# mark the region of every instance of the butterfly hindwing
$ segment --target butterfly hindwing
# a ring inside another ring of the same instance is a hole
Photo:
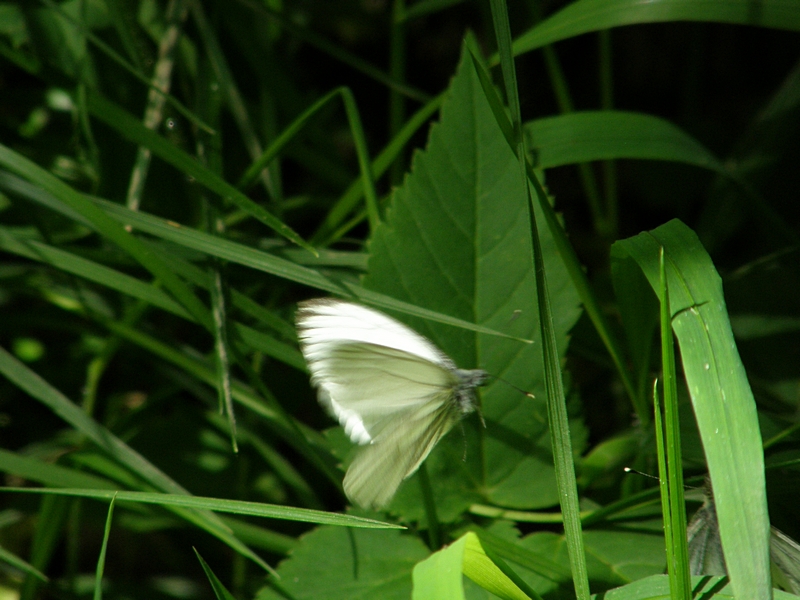
[[[713,498],[709,494],[687,527],[687,537],[691,575],[726,575],[727,571],[719,531],[717,516]],[[789,591],[795,595],[800,594],[800,544],[773,526],[770,530],[770,541],[769,545],[771,570],[773,586]]]
[[[770,555],[772,571],[773,585],[800,596],[800,545],[793,539],[775,527],[771,527],[770,544]]]
[[[708,498],[694,516],[687,527],[687,537],[690,569],[691,575],[726,575],[727,571],[718,530],[718,522],[713,499]]]
[[[343,484],[346,495],[362,507],[377,508],[383,506],[391,499],[401,482],[415,472],[442,436],[446,434],[461,417],[458,407],[451,399],[435,399],[424,409],[398,420],[395,427],[387,428],[369,445],[360,450],[348,469]]]

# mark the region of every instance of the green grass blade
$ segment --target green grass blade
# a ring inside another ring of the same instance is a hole
[[[440,550],[415,566],[413,572],[413,587],[412,600],[434,600],[440,598],[446,598],[454,600],[465,600],[462,570],[464,548],[466,541],[464,537],[444,549]]]
[[[259,176],[262,171],[270,166],[272,162],[295,137],[311,119],[340,94],[340,89],[336,89],[324,95],[306,109],[286,127],[270,145],[257,158],[241,177],[235,186],[243,190],[248,188]]]
[[[25,574],[46,583],[50,579],[40,571],[28,563],[9,551],[1,547],[0,548],[0,561]]]
[[[611,251],[614,261],[634,260],[654,288],[658,286],[658,253],[661,246],[665,252],[673,330],[680,346],[683,367],[716,496],[721,538],[733,587],[740,598],[769,598],[771,592],[768,555],[769,525],[765,493],[763,452],[754,399],[731,330],[719,276],[697,237],[679,221],[673,220],[655,230],[615,244]]]
[[[664,258],[664,251],[661,247],[658,256],[659,275],[658,295],[660,307],[661,361],[662,366],[664,405],[664,415],[663,430],[660,419],[656,419],[657,439],[664,438],[660,443],[659,469],[662,495],[662,512],[664,516],[666,542],[672,595],[679,600],[690,600],[691,596],[686,533],[685,505],[683,495],[683,479],[682,475],[683,463],[681,454],[676,377],[669,297]],[[659,418],[661,409],[656,403],[655,414]]]
[[[108,546],[108,541],[110,537],[113,516],[116,499],[116,493],[111,499],[108,510],[101,547],[96,568],[95,581],[93,596],[93,600],[102,600],[103,577],[105,570],[106,558]]]
[[[354,142],[361,172],[361,177],[359,181],[360,192],[365,195],[371,226],[375,227],[379,221],[378,200],[374,185],[372,166],[370,162],[364,130],[354,96],[348,88],[340,87],[328,93],[316,102],[292,122],[248,170],[239,182],[238,187],[245,188],[268,165],[312,118],[334,99],[340,97],[344,105]]]
[[[636,0],[578,0],[521,35],[514,42],[514,52],[515,56],[558,41],[591,32],[626,25],[645,23],[680,21],[704,21],[756,26],[795,31],[800,30],[800,4],[792,0],[761,0],[756,7],[751,0],[712,0],[704,2],[693,0],[659,0],[651,2],[640,2]]]
[[[344,296],[377,306],[465,329],[500,337],[513,337],[499,331],[417,306],[364,288],[348,280],[339,280],[280,257],[187,227],[137,211],[131,211],[120,205],[95,198],[94,202],[110,216],[120,222],[146,233],[213,256],[265,272],[330,293]],[[10,180],[0,174],[0,185],[13,186],[16,191],[72,219],[84,222],[80,214],[54,197],[15,178]],[[151,257],[156,255],[149,247],[146,253]],[[531,343],[528,339],[513,338],[526,343]],[[24,188],[20,188],[18,183],[26,184]],[[164,263],[172,259],[165,258]]]
[[[38,570],[46,570],[49,565],[61,536],[62,530],[67,520],[69,511],[74,502],[69,499],[50,497],[44,497],[37,514],[37,526],[31,543],[30,556],[31,565]],[[20,598],[26,600],[36,598],[36,592],[42,582],[38,577],[28,574],[22,586]]]
[[[570,576],[570,570],[562,564],[551,560],[539,553],[531,551],[520,545],[484,530],[479,529],[475,531],[484,549],[494,557],[500,557],[519,565],[539,575],[552,581],[568,580]]]
[[[297,539],[288,535],[276,532],[243,520],[231,517],[222,516],[223,521],[229,526],[236,536],[250,547],[261,549],[274,554],[285,555],[289,554],[299,543]]]
[[[16,235],[13,231],[0,226],[0,249],[36,261],[40,261],[55,268],[99,284],[183,318],[193,321],[188,312],[159,287],[70,252],[44,244],[38,240]],[[240,339],[251,349],[256,350],[300,370],[305,370],[305,362],[295,345],[291,345],[237,321],[230,320],[229,325]],[[233,306],[278,331],[285,337],[294,337],[294,327],[277,317],[236,290],[231,292]],[[209,278],[199,269],[190,263],[155,248],[155,252],[183,278],[197,286],[205,288],[210,288]]]
[[[660,498],[663,521],[668,573],[670,580],[670,590],[680,589],[676,583],[675,554],[673,550],[674,538],[672,516],[670,508],[666,447],[662,414],[662,406],[656,381],[653,388],[654,414],[655,437],[658,465]]]
[[[380,178],[397,158],[417,131],[439,110],[444,99],[444,94],[439,94],[428,102],[408,119],[402,128],[379,154],[372,163],[371,167],[374,179]],[[340,238],[343,232],[338,229],[355,207],[364,192],[364,188],[360,180],[352,183],[335,204],[331,207],[317,231],[311,238],[312,243],[322,246],[326,246]],[[347,231],[362,220],[367,212],[363,212],[361,216],[348,225]]]
[[[380,222],[377,195],[375,189],[363,126],[353,93],[347,88],[340,88],[349,124],[353,137],[356,149],[369,219],[371,229],[374,230]]]
[[[156,277],[201,325],[210,330],[211,320],[208,310],[183,282],[154,255],[148,249],[143,243],[124,229],[120,223],[111,218],[84,196],[67,185],[47,171],[7,147],[0,145],[0,164],[27,180],[35,183],[35,189],[44,191],[40,194],[31,193],[27,196],[36,201],[53,204],[65,213],[75,217],[126,252]],[[6,176],[4,181],[0,182],[5,185],[24,184],[29,188],[34,186]]]
[[[477,536],[473,533],[467,533],[456,541],[416,565],[413,572],[413,590],[412,599],[417,600],[436,600],[445,598],[455,600],[462,600],[466,598],[463,583],[464,574],[483,588],[496,596],[505,600],[527,600],[532,597],[527,594],[487,556]],[[529,589],[521,580],[522,587]]]
[[[190,6],[198,33],[205,47],[206,54],[210,63],[210,68],[213,72],[214,84],[219,89],[219,93],[225,98],[226,104],[237,125],[242,140],[253,160],[262,153],[262,148],[256,132],[258,128],[254,127],[243,95],[240,91],[227,60],[214,28],[208,22],[202,4],[193,3]],[[278,201],[278,187],[274,183],[274,176],[268,171],[261,174],[259,169],[265,189],[273,201]],[[219,119],[215,117],[214,124],[217,131],[221,130]],[[217,136],[215,140],[219,141],[221,136]]]
[[[600,303],[567,236],[559,219],[549,202],[542,202],[540,207],[571,280],[578,292],[585,309],[614,362],[624,386],[639,419],[644,423],[649,422],[650,417],[642,391],[637,392],[626,365],[626,360],[620,344],[601,308]],[[478,61],[473,61],[485,94],[500,128],[504,133],[508,143],[513,149],[514,143],[510,135],[513,130],[501,107],[502,105],[496,95],[487,74],[481,74],[482,69]],[[531,167],[527,175],[532,182],[537,176]]]
[[[142,300],[160,309],[192,321],[191,315],[184,308],[160,288],[131,276],[75,254],[47,244],[35,239],[28,239],[5,227],[0,226],[0,250],[34,261],[39,261],[60,270],[124,293],[129,296]]]
[[[10,381],[34,398],[41,402],[61,418],[107,452],[151,484],[163,490],[178,493],[189,493],[106,429],[91,418],[82,410],[4,349],[0,348],[0,372]]]
[[[237,430],[238,438],[241,444],[251,446],[256,452],[281,480],[292,490],[300,501],[301,505],[318,509],[322,507],[322,503],[299,470],[294,464],[261,436],[244,426],[240,426]],[[221,415],[209,412],[206,416],[210,423],[221,431],[226,431],[226,422]],[[334,481],[337,485],[341,480],[341,476],[337,471]]]
[[[116,204],[98,200],[98,204],[111,215],[126,223],[130,223],[137,229],[209,254],[327,292],[355,299],[365,303],[473,331],[506,338],[513,337],[499,331],[398,300],[390,296],[372,291],[351,282],[323,275],[320,271],[310,269],[268,253],[222,239],[142,213],[130,211]],[[527,339],[513,338],[529,344]]]
[[[115,490],[118,486],[116,483],[97,476],[60,465],[49,463],[17,453],[4,450],[0,450],[0,471],[9,475],[13,475],[29,481],[37,482],[50,487],[78,487]]]
[[[115,497],[118,502],[129,502],[172,507],[180,507],[206,511],[210,511],[310,523],[374,529],[404,529],[403,526],[351,515],[254,502],[240,501],[184,495],[123,491],[61,488],[57,489],[35,488],[20,488],[6,487],[1,490],[7,492],[29,493],[111,500]]]
[[[4,349],[0,347],[0,372],[15,385],[43,404],[101,448],[108,454],[156,488],[178,494],[190,493],[110,432],[88,416],[84,411],[10,354]],[[225,542],[244,556],[248,557],[267,570],[271,570],[267,564],[235,538],[221,521],[214,514],[180,510],[179,514],[188,520],[202,527]]]
[[[544,169],[570,164],[613,159],[633,159],[674,161],[696,166],[727,175],[727,169],[716,156],[695,139],[668,121],[648,114],[620,111],[585,111],[533,120],[525,125],[525,132],[529,139],[528,150],[534,154],[534,167]]]
[[[533,263],[536,285],[536,297],[539,316],[539,331],[542,339],[547,408],[556,477],[558,485],[560,506],[564,517],[565,537],[567,545],[576,595],[581,600],[588,600],[590,592],[582,532],[572,444],[556,336],[548,286],[548,275],[545,267],[535,208],[528,179],[527,159],[523,134],[515,68],[512,54],[510,26],[505,0],[490,0],[491,7],[514,137],[513,148],[519,165],[520,175],[525,184],[528,197],[527,203]],[[531,183],[535,190],[538,205],[549,204],[549,199],[534,174]]]
[[[196,548],[195,553],[207,577],[217,599],[218,600],[235,600],[235,597],[231,594],[202,557]]]
[[[304,241],[297,233],[260,205],[252,201],[240,191],[206,167],[155,132],[146,128],[141,122],[132,115],[111,102],[94,93],[88,93],[88,104],[91,114],[115,130],[125,138],[148,149],[186,175],[192,177],[211,191],[228,201],[232,202],[242,210],[288,240],[314,253],[314,248]]]
[[[43,4],[47,5],[58,17],[70,23],[80,35],[97,47],[103,54],[116,63],[145,86],[155,93],[162,94],[161,90],[154,86],[149,77],[141,72],[136,66],[132,65],[120,55],[109,45],[104,42],[100,37],[93,34],[80,19],[75,18],[61,5],[51,0],[40,0]],[[211,128],[172,95],[165,94],[165,100],[179,113],[196,126],[204,131],[211,132]]]

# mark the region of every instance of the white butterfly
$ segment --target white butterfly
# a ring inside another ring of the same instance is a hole
[[[397,321],[377,311],[354,303],[328,298],[300,302],[296,318],[301,348],[310,369],[312,382],[318,389],[320,402],[340,423],[352,441],[365,446],[357,455],[345,475],[343,486],[348,499],[363,507],[380,508],[390,501],[402,481],[414,473],[436,444],[463,416],[474,411],[477,406],[473,388],[482,384],[488,375],[483,370],[462,370],[429,340]]]
[[[715,506],[713,498],[708,493],[704,499],[703,505],[697,511],[687,526],[687,537],[690,569],[691,575],[728,575],[722,548]]]
[[[690,569],[692,575],[728,575],[720,538],[718,521],[713,497],[710,491],[710,483],[707,484],[708,489],[702,506],[695,514],[687,527],[687,535]],[[800,594],[800,545],[793,539],[772,525],[770,529],[770,540],[769,547],[772,579],[774,587],[778,587],[794,594]]]

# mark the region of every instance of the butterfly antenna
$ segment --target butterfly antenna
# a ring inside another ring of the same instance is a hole
[[[695,490],[699,489],[703,490],[711,495],[711,488],[710,479],[706,475],[704,486],[700,487],[686,484],[684,484],[684,490]],[[623,470],[626,474],[634,474],[646,477],[654,480],[659,481],[658,477],[648,473],[640,471],[630,467],[624,467]]]
[[[499,376],[490,374],[488,375],[493,378],[501,381],[507,385],[521,393],[531,399],[535,399],[535,395],[532,393],[520,388]]]
[[[623,470],[626,474],[635,474],[655,480],[660,481],[658,477],[651,474],[640,471],[630,467],[624,467]]]

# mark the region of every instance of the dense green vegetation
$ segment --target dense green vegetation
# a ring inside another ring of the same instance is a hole
[[[172,2],[100,0],[0,2],[0,471],[0,555],[4,596],[74,598],[100,594],[119,598],[409,598],[558,598],[610,591],[604,598],[648,598],[687,593],[681,472],[697,488],[710,471],[730,580],[693,580],[724,597],[769,598],[768,523],[798,539],[796,512],[800,373],[800,169],[800,4],[793,0],[579,0],[569,3],[511,2],[442,0]],[[493,376],[480,393],[481,408],[449,433],[382,512],[350,507],[340,482],[355,449],[316,401],[293,326],[297,301],[323,296],[348,298],[388,312],[432,340],[462,368],[482,368]],[[666,545],[657,485],[622,468],[658,473],[657,431],[665,431],[669,467]],[[703,494],[690,487],[686,509],[691,516]],[[665,400],[663,425],[653,407],[654,390]]]

